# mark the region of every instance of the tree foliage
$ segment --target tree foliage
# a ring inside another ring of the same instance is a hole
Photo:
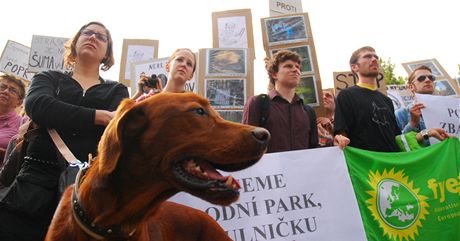
[[[394,73],[394,68],[395,66],[396,65],[391,63],[391,58],[390,58],[387,60],[380,59],[381,69],[384,75],[384,77],[386,85],[398,85],[405,84],[406,82],[405,78],[400,76],[396,76]]]

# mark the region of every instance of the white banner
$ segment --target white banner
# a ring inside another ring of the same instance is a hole
[[[223,207],[211,204],[185,193],[179,193],[170,200],[204,210],[219,223],[234,241],[260,241],[264,240],[277,241],[307,240],[324,241],[338,240],[345,241],[366,241],[365,233],[343,154],[338,147],[316,149],[267,154],[255,165],[243,171],[231,173],[242,185],[240,200],[232,205]]]
[[[422,103],[426,106],[422,109],[422,113],[425,124],[427,128],[443,128],[446,132],[459,138],[460,138],[460,98],[451,96],[439,96],[423,94],[416,94],[417,102]],[[430,138],[431,144],[439,142],[436,138]]]

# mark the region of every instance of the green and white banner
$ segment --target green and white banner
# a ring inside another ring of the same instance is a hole
[[[204,211],[216,220],[234,241],[366,241],[460,241],[460,141],[453,137],[445,141],[413,152],[389,153],[372,152],[349,147],[343,151],[336,147],[266,154],[257,164],[245,170],[231,174],[240,182],[242,187],[240,200],[232,205],[224,207],[211,204],[182,192],[171,199]]]
[[[411,152],[399,153],[383,153],[367,151],[349,147],[344,151],[352,182],[365,228],[368,241],[400,241],[404,240],[425,241],[460,241],[460,143],[458,139],[450,138],[450,139],[427,148]]]

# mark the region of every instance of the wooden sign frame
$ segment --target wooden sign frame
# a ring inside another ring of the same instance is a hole
[[[120,66],[119,81],[127,86],[130,86],[131,70],[131,65],[132,63],[144,61],[156,59],[158,58],[158,50],[159,42],[158,40],[140,39],[124,39],[123,42],[122,54]],[[128,61],[128,55],[130,56]]]
[[[402,63],[402,65],[408,74],[410,74],[413,70],[422,65],[424,65],[430,68],[432,72],[432,74],[437,78],[436,82],[439,81],[448,81],[451,88],[452,87],[458,96],[459,94],[460,96],[460,88],[457,84],[455,80],[449,76],[449,75],[446,71],[437,60],[438,59],[432,58],[434,59],[430,59],[414,61],[410,62]],[[440,82],[438,85],[442,84]]]
[[[254,39],[253,34],[252,15],[250,9],[237,9],[239,10],[234,10],[218,12],[212,12],[212,17],[213,48],[245,48],[254,49]]]

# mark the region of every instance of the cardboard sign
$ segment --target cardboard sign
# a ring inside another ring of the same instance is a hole
[[[350,71],[345,71],[341,72],[333,72],[334,84],[334,88],[336,96],[338,95],[340,91],[346,88],[353,86],[358,82],[358,78]],[[379,73],[377,77],[377,81],[378,91],[386,95],[386,86],[383,73]]]
[[[441,95],[445,96],[456,95],[460,95],[460,89],[454,79],[449,76],[447,72],[435,58],[431,59],[421,60],[403,63],[401,64],[409,75],[412,72],[417,68],[423,65],[429,67],[432,73],[436,77],[435,88],[435,95]]]
[[[404,108],[409,104],[413,102],[414,97],[412,93],[408,88],[407,85],[388,85],[386,86],[387,90],[387,96],[392,100],[395,111],[396,110],[400,108]]]
[[[49,70],[56,70],[63,71],[67,70],[64,66],[64,55],[65,51],[64,44],[67,42],[68,38],[54,37],[47,36],[33,35],[32,40],[29,57],[28,66],[28,70],[31,72],[39,72]]]
[[[166,65],[169,57],[159,59],[139,62],[131,63],[131,70],[130,85],[132,94],[136,93],[138,87],[137,82],[143,72],[146,76],[150,76],[153,74],[157,75],[161,79],[162,87],[164,88],[168,80],[169,73],[166,70]],[[192,92],[197,93],[198,89],[196,83],[196,72],[192,79],[186,82],[185,86],[185,90]]]
[[[270,0],[269,3],[270,12],[270,16],[276,16],[284,14],[288,14],[299,13],[303,12],[302,8],[302,4],[301,0]]]
[[[131,81],[137,81],[137,78],[133,80],[130,80],[131,76],[131,64],[138,62],[145,61],[153,60],[158,58],[158,48],[159,42],[158,40],[136,39],[123,39],[123,45],[119,77],[119,81],[127,86],[130,86]]]
[[[28,71],[28,61],[30,48],[26,46],[10,40],[9,39],[2,53],[0,60],[0,70],[1,72],[15,76],[21,79],[30,81],[34,74]]]

